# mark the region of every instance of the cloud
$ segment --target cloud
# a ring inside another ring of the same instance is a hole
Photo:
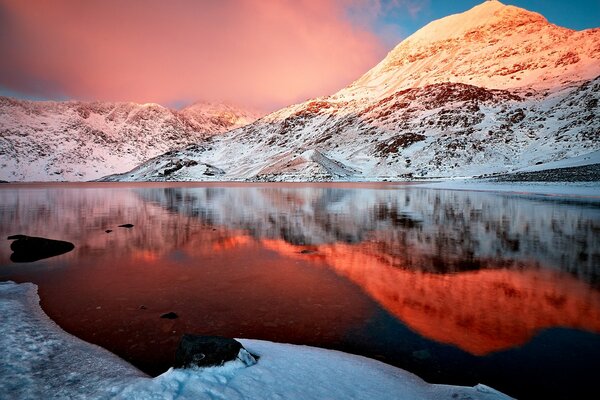
[[[217,1],[175,0],[168,1],[148,0],[52,0],[0,0],[0,87],[27,95],[55,98],[62,97],[99,100],[116,100],[170,104],[199,100],[221,100],[262,108],[272,109],[311,97],[330,94],[351,82],[377,63],[385,54],[387,45],[372,31],[372,25],[357,23],[348,17],[347,9],[357,0],[224,0]],[[366,2],[362,9],[366,14],[370,9]]]
[[[363,27],[364,29],[374,33],[385,47],[389,49],[395,47],[406,35],[404,28],[400,23],[410,21],[409,25],[414,25],[424,12],[430,9],[430,0],[348,0],[345,7],[348,18],[355,26]]]

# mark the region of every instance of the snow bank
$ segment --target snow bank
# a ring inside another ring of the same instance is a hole
[[[0,282],[0,397],[14,399],[75,398],[89,397],[97,399],[112,398],[120,392],[120,388],[144,377],[143,373],[106,350],[83,341],[63,331],[43,313],[39,305],[36,285],[30,283],[18,284],[11,282]]]
[[[428,384],[413,374],[367,358],[315,348],[253,340],[240,340],[250,352],[260,355],[259,363],[246,369],[239,360],[230,362],[221,367],[180,370],[171,369],[153,380],[106,350],[78,339],[63,331],[42,312],[36,286],[30,283],[18,284],[3,281],[0,285],[0,347],[2,354],[0,361],[0,393],[12,399],[54,398],[117,399],[361,399],[452,399],[459,398],[482,399],[508,399],[508,397],[484,385],[478,385],[473,388]]]

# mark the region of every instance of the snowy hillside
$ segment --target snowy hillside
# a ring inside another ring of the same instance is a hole
[[[578,32],[550,24],[541,15],[491,0],[463,13],[432,22],[401,43],[380,63],[350,86],[331,96],[312,100],[277,111],[243,128],[202,141],[184,150],[161,155],[125,174],[104,178],[110,180],[372,180],[469,176],[506,172],[586,154],[600,149],[600,28]]]
[[[598,109],[600,94],[600,77],[577,88],[567,88],[550,96],[521,96],[505,90],[493,90],[462,84],[438,84],[401,91],[376,102],[335,103],[322,99],[291,107],[268,116],[244,128],[193,145],[184,150],[164,154],[121,176],[107,177],[107,180],[281,180],[369,180],[469,176],[506,172],[586,154],[600,149],[600,121]]]
[[[156,104],[61,102],[42,102],[22,101],[0,96],[0,180],[48,181],[65,180],[89,180],[108,174],[126,171],[152,157],[174,148],[180,148],[215,134],[242,126],[254,121],[258,115],[223,104],[198,103],[179,111],[171,110]]]

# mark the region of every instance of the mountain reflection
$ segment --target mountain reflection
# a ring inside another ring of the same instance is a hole
[[[479,264],[488,268],[477,271],[452,274],[435,274],[398,268],[402,264],[400,259],[391,260],[371,251],[371,246],[355,246],[344,244],[329,244],[312,247],[314,252],[305,256],[321,258],[338,273],[355,283],[393,315],[422,335],[440,342],[452,344],[470,353],[478,356],[524,344],[542,329],[560,326],[600,332],[600,293],[582,282],[564,273],[520,264],[513,269],[494,269],[499,266],[493,259]],[[299,247],[278,240],[266,240],[262,243],[268,248],[292,257],[303,257]],[[503,261],[500,266],[508,266]]]
[[[122,264],[122,270],[141,271],[144,265],[158,270],[163,265],[201,268],[202,260],[222,256],[237,249],[247,257],[263,257],[270,252],[281,259],[294,260],[317,267],[325,266],[357,287],[396,318],[421,335],[438,342],[450,344],[478,356],[524,344],[544,328],[567,327],[600,333],[600,294],[598,290],[600,257],[600,208],[594,203],[576,205],[486,193],[438,191],[409,187],[364,189],[318,186],[230,186],[219,187],[151,187],[73,190],[62,189],[0,191],[0,233],[5,236],[20,233],[71,241],[77,244],[76,250],[61,257],[59,262],[86,263],[100,253],[102,263]],[[151,287],[157,276],[182,282],[196,279],[194,273],[164,272],[137,278]],[[312,331],[309,308],[299,318]],[[189,286],[189,304],[197,304],[197,290]],[[124,223],[134,223],[134,229],[121,232],[115,226]],[[1,249],[2,264],[8,264],[6,247]],[[344,322],[345,329],[356,323],[357,316]],[[293,336],[295,327],[290,326],[287,338]],[[114,233],[105,234],[104,229],[117,229]],[[330,309],[331,316],[339,312]]]
[[[507,268],[542,267],[567,272],[595,286],[600,280],[600,206],[596,203],[578,207],[553,201],[529,200],[520,197],[477,192],[428,190],[408,187],[397,190],[362,190],[312,187],[294,188],[247,187],[233,188],[170,188],[162,190],[137,190],[141,198],[177,214],[191,216],[209,224],[229,230],[239,230],[257,239],[281,239],[293,245],[316,245],[329,243],[370,244],[369,251],[393,260],[398,257],[397,267],[434,273],[447,273],[492,268]]]
[[[219,248],[247,242],[252,238],[263,246],[288,257],[319,260],[358,286],[393,315],[422,335],[440,342],[452,344],[474,355],[482,355],[524,344],[544,328],[567,327],[600,332],[600,293],[593,287],[597,284],[600,261],[600,212],[596,206],[576,207],[549,201],[537,201],[485,193],[435,191],[413,188],[398,190],[362,190],[318,188],[185,189],[145,190],[138,192],[143,199],[163,206],[175,213],[194,216],[222,229],[244,232],[240,236],[226,240]]]

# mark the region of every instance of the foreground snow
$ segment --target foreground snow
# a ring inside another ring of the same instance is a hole
[[[484,385],[478,385],[473,388],[428,384],[413,374],[367,358],[322,349],[254,340],[240,340],[249,351],[260,356],[258,364],[245,369],[240,362],[231,362],[221,367],[185,370],[170,370],[152,379],[106,350],[78,339],[64,332],[44,314],[39,305],[36,285],[1,282],[0,287],[0,347],[3,351],[0,361],[0,392],[12,399],[57,398],[79,398],[94,399],[115,398],[138,399],[393,399],[508,399],[508,397]]]

